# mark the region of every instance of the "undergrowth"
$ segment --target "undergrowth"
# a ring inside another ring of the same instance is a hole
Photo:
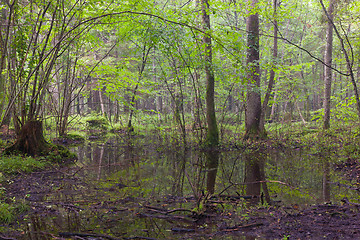
[[[0,155],[0,173],[7,174],[13,174],[21,172],[28,173],[33,171],[37,169],[41,169],[45,168],[48,163],[44,160],[40,159],[36,159],[32,157],[27,157],[18,155],[14,155],[6,156],[2,155],[1,157]]]

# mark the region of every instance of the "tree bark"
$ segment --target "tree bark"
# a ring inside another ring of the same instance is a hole
[[[212,47],[211,38],[209,35],[211,27],[210,24],[209,8],[209,4],[208,0],[201,0],[202,20],[203,26],[205,33],[203,37],[203,41],[205,46],[204,49],[204,54],[206,85],[206,117],[208,130],[207,128],[207,134],[205,142],[206,145],[211,148],[217,146],[219,143],[219,133],[217,125],[215,110],[215,90],[214,92],[215,85],[215,81],[214,72],[212,66]]]
[[[274,28],[273,33],[274,31],[273,44],[273,49],[272,68],[270,72],[270,75],[267,89],[265,97],[263,102],[261,114],[260,123],[260,127],[263,132],[265,128],[265,126],[264,128],[265,122],[265,115],[267,111],[268,107],[268,103],[270,98],[273,87],[275,83],[275,73],[274,69],[276,64],[278,53],[278,26],[276,16],[276,14],[278,2],[277,0],[274,0],[273,4],[274,12]]]
[[[327,25],[326,34],[326,43],[324,60],[325,64],[324,69],[324,83],[325,87],[324,94],[324,117],[323,128],[325,129],[329,129],[330,127],[330,118],[331,100],[330,102],[331,94],[332,71],[331,67],[332,63],[333,36],[333,24],[332,26],[333,18],[334,4],[334,0],[330,0],[329,6],[328,9],[328,17],[329,17]]]
[[[250,139],[260,138],[264,137],[264,131],[260,127],[261,108],[260,83],[259,51],[259,20],[258,13],[249,15],[246,19],[247,43],[247,81],[248,85],[247,96],[247,102],[245,114],[245,134],[244,139]],[[252,0],[251,4],[251,8],[254,8],[257,4],[257,0]]]
[[[49,145],[44,138],[43,133],[42,122],[38,120],[31,120],[26,122],[22,128],[16,142],[11,146],[5,150],[6,153],[19,152],[32,156],[44,155],[48,153],[49,149]]]
[[[355,78],[353,67],[353,60],[350,59],[349,53],[346,46],[345,47],[344,39],[341,35],[328,12],[326,9],[322,0],[320,0],[320,3],[323,9],[323,10],[332,26],[335,33],[340,42],[340,45],[346,61],[346,66],[349,73],[348,75],[350,78],[354,91],[356,103],[356,107],[358,112],[358,116],[360,120],[360,101],[359,92]],[[348,40],[347,36],[345,36],[345,39],[348,44],[348,48],[349,46],[352,52],[352,47],[349,41]]]

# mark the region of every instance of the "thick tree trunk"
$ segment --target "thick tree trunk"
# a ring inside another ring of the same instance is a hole
[[[47,142],[44,137],[43,132],[42,122],[38,120],[29,120],[23,125],[15,143],[4,151],[5,154],[22,154],[30,156],[49,156],[48,160],[55,162],[62,163],[68,163],[73,162],[77,159],[76,155],[72,153],[64,147],[59,145],[55,145]]]
[[[257,13],[249,15],[246,20],[247,42],[247,80],[248,84],[247,101],[245,116],[245,128],[246,132],[244,138],[245,139],[252,138],[262,138],[264,135],[264,131],[260,127],[261,108],[260,85],[260,78],[259,55],[259,18]],[[256,8],[257,0],[252,0],[251,5],[252,8]]]
[[[330,0],[330,4],[328,8],[328,15],[329,17],[326,32],[326,41],[325,54],[324,61],[326,65],[324,67],[324,83],[325,87],[324,94],[324,117],[323,128],[325,129],[329,129],[330,127],[330,111],[331,107],[330,104],[331,92],[332,72],[331,68],[332,60],[333,37],[333,27],[332,22],[333,20],[334,0]]]
[[[210,30],[210,26],[209,5],[208,0],[201,0],[202,15],[203,27],[206,33],[204,34],[203,41],[205,45],[204,54],[205,61],[206,89],[206,112],[207,128],[208,126],[207,132],[207,136],[205,141],[207,146],[214,147],[218,145],[219,141],[219,135],[216,118],[215,109],[215,93],[214,89],[215,87],[215,83],[214,72],[212,66],[212,48],[211,37],[208,35]]]
[[[48,153],[50,147],[48,142],[44,139],[43,133],[42,122],[38,120],[30,120],[24,124],[24,125],[21,129],[17,139],[15,143],[4,151],[7,153],[18,152],[32,156],[44,155]]]

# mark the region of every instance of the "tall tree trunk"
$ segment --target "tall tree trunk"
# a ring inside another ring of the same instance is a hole
[[[214,147],[218,145],[219,141],[219,133],[217,125],[215,110],[215,95],[214,97],[215,80],[214,73],[212,65],[212,48],[211,37],[209,36],[211,27],[210,24],[209,8],[209,4],[208,0],[201,0],[201,5],[203,26],[205,33],[203,37],[203,41],[205,45],[204,51],[206,83],[206,117],[208,130],[207,128],[207,134],[205,142],[208,147]]]
[[[147,43],[145,43],[143,47],[142,57],[142,61],[140,66],[139,67],[139,71],[138,80],[134,89],[132,95],[131,101],[129,105],[131,106],[130,110],[129,119],[128,117],[127,131],[130,132],[134,131],[134,129],[132,125],[132,120],[134,113],[135,109],[136,97],[138,88],[142,79],[143,72],[145,68],[149,54],[153,46],[151,45],[147,47]]]
[[[260,127],[261,108],[260,83],[259,51],[259,20],[258,13],[249,15],[246,19],[247,43],[247,80],[248,84],[247,88],[247,100],[245,116],[245,131],[246,129],[244,139],[252,138],[250,139],[260,138],[264,137],[264,131]],[[251,4],[251,8],[255,8],[257,4],[257,0],[252,0]]]
[[[5,74],[3,74],[3,72],[6,68],[6,57],[8,54],[8,48],[11,31],[10,30],[11,23],[14,10],[14,8],[16,1],[13,1],[13,4],[9,5],[9,9],[8,10],[5,8],[1,10],[1,22],[6,26],[4,30],[0,28],[0,117],[7,118],[7,116],[2,116],[5,103],[5,95],[6,97],[5,90],[5,79],[6,81]],[[5,123],[1,120],[1,124]]]
[[[278,53],[278,26],[276,16],[277,18],[276,14],[278,2],[279,1],[275,0],[273,2],[274,14],[273,12],[274,18],[274,28],[273,33],[274,31],[273,47],[273,51],[272,68],[270,72],[270,75],[266,94],[263,102],[261,114],[260,123],[260,127],[262,131],[264,131],[265,119],[265,115],[268,109],[268,104],[272,90],[274,85],[275,74],[274,67],[275,69]]]
[[[356,103],[356,107],[358,112],[358,116],[360,120],[360,103],[359,92],[355,78],[355,76],[353,68],[353,59],[350,59],[349,53],[347,49],[349,48],[347,47],[353,48],[348,40],[347,36],[345,36],[345,42],[351,46],[346,47],[344,42],[344,38],[341,35],[334,23],[331,16],[327,10],[326,9],[322,0],[320,0],[320,5],[321,3],[322,8],[328,19],[328,22],[330,22],[336,35],[340,42],[341,49],[344,55],[346,62],[346,66],[349,73],[348,75],[350,78],[354,91]]]
[[[330,0],[329,6],[328,9],[328,17],[329,17],[327,25],[326,34],[326,43],[324,60],[325,64],[324,69],[324,83],[325,87],[324,94],[324,117],[323,128],[325,129],[329,129],[330,127],[330,111],[331,105],[330,101],[331,93],[332,71],[331,67],[332,61],[333,38],[333,24],[332,26],[333,18],[334,4],[334,0]]]

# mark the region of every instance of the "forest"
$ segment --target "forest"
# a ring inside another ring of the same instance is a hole
[[[359,239],[360,143],[360,2],[355,0],[153,0],[102,0],[0,0],[0,240],[88,239]]]

